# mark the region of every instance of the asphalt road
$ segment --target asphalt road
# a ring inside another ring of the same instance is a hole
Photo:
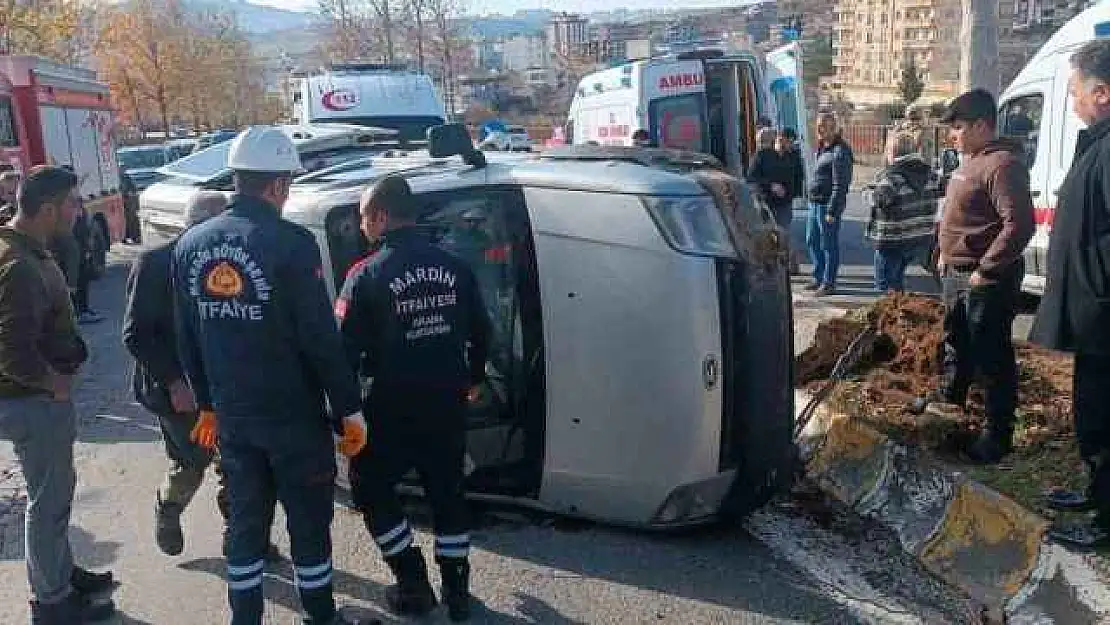
[[[501,624],[706,623],[934,624],[966,622],[963,601],[905,556],[886,533],[816,497],[796,495],[759,510],[740,527],[716,527],[674,535],[652,535],[502,511],[478,510],[480,524],[475,534],[473,590],[482,604],[473,622]],[[188,548],[183,556],[169,559],[158,552],[151,537],[154,493],[165,465],[153,419],[130,400],[127,358],[119,339],[126,260],[135,250],[124,248],[103,279],[94,285],[92,304],[107,316],[106,322],[85,328],[93,355],[75,395],[80,416],[77,456],[79,482],[71,535],[78,561],[90,567],[112,567],[123,584],[116,595],[121,624],[204,625],[227,622],[219,519],[213,502],[214,484],[208,482],[185,515]],[[333,526],[337,596],[350,614],[397,622],[380,611],[389,577],[358,516],[340,507]],[[27,591],[22,557],[22,480],[10,446],[0,442],[0,624],[27,622]],[[267,575],[267,623],[295,623],[290,563],[272,566]],[[287,539],[280,529],[275,538],[287,554]],[[428,549],[429,533],[420,531],[420,542]],[[441,615],[422,622],[447,622]]]

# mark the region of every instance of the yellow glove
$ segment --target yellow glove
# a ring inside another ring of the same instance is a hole
[[[209,410],[201,410],[198,415],[197,422],[190,434],[190,440],[200,446],[206,449],[213,449],[218,442],[217,421],[215,413]]]
[[[367,425],[361,411],[348,416],[343,419],[343,432],[342,436],[337,443],[337,448],[340,453],[349,458],[353,457],[359,454],[367,444]]]

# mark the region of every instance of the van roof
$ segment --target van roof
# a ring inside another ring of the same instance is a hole
[[[389,174],[400,174],[406,177],[416,192],[428,192],[500,184],[561,189],[586,192],[662,196],[701,196],[707,193],[695,180],[676,168],[653,165],[639,153],[652,151],[657,156],[670,151],[633,148],[609,148],[609,157],[592,152],[580,158],[574,157],[574,148],[569,148],[547,157],[525,154],[487,154],[488,165],[479,169],[464,165],[459,158],[431,159],[423,149],[391,158],[383,156],[367,158],[360,166],[340,165],[330,174],[326,171],[305,177],[293,185],[290,203],[284,210],[305,213],[302,218],[312,222],[321,222],[324,215],[311,215],[314,206],[323,205],[328,207],[355,203],[366,186]]]
[[[1056,58],[1060,55],[1068,53],[1083,44],[1097,38],[1110,37],[1110,2],[1101,2],[1083,11],[1067,22],[1056,31],[1017,75],[1010,85],[1019,85],[1042,78],[1046,72],[1052,72],[1055,68]]]

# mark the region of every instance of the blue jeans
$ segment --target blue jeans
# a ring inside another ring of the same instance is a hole
[[[892,290],[900,292],[904,290],[904,279],[907,268],[913,262],[915,249],[906,247],[875,249],[874,260],[874,281],[876,290],[882,292]]]
[[[806,241],[811,261],[814,267],[813,277],[815,282],[830,287],[835,286],[840,262],[839,235],[841,219],[838,215],[831,223],[826,220],[829,205],[810,202],[809,207],[809,214],[807,224]]]

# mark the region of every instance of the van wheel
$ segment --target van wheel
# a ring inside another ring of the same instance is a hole
[[[93,226],[91,236],[91,255],[90,274],[93,279],[98,279],[104,275],[106,268],[107,260],[107,256],[110,246],[110,236],[106,225],[103,219],[98,216],[93,218]]]

